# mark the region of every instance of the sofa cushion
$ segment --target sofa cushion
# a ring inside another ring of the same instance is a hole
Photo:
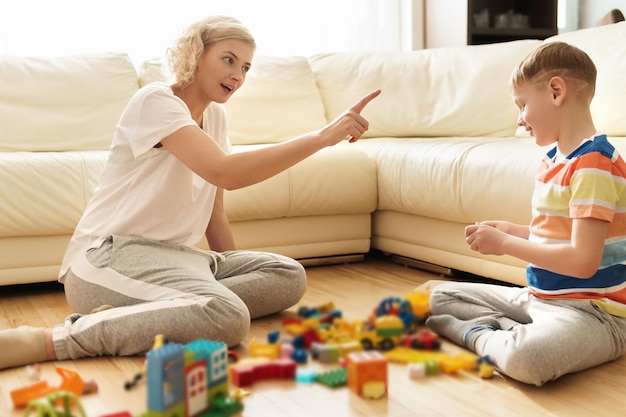
[[[626,107],[626,41],[626,21],[613,24],[571,32],[569,32],[549,38],[545,42],[562,41],[574,45],[587,52],[596,65],[598,73],[597,72],[596,92],[591,105],[592,114],[596,128],[600,131],[613,136],[626,136],[626,118],[623,111]]]
[[[0,56],[0,127],[0,151],[56,151],[108,149],[117,122],[128,100],[138,88],[138,78],[134,67],[127,54],[96,54],[53,58]]]
[[[0,181],[4,198],[0,199],[0,236],[6,237],[65,235],[71,235],[87,204],[99,179],[107,157],[108,151],[86,151],[84,152],[0,152]]]
[[[405,213],[430,218],[466,224],[488,219],[503,219],[522,224],[529,222],[531,213],[530,202],[538,165],[547,149],[537,146],[532,139],[492,138],[445,137],[441,138],[377,138],[357,142],[358,146],[373,158],[377,163],[379,197],[378,210]]]
[[[516,129],[517,110],[511,99],[508,88],[508,79],[514,67],[530,52],[542,43],[537,40],[524,40],[497,44],[452,48],[439,48],[401,53],[391,52],[338,53],[314,55],[310,60],[327,112],[327,119],[332,119],[364,95],[378,88],[382,89],[382,94],[367,107],[363,114],[370,120],[370,128],[365,137],[501,136],[513,136]]]
[[[246,220],[253,220],[324,215],[353,214],[373,213],[377,205],[377,172],[375,162],[353,144],[344,143],[322,150],[292,167],[263,182],[242,189],[225,192],[225,209],[231,222]],[[260,147],[265,145],[242,145],[233,147],[236,153]]]

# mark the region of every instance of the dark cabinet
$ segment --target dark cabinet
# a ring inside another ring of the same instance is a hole
[[[557,18],[557,6],[558,0],[468,0],[467,27],[467,43],[474,45],[524,39],[544,39],[558,33]]]

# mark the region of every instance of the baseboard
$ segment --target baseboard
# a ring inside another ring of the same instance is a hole
[[[324,266],[360,262],[364,261],[365,255],[363,254],[350,254],[346,255],[337,255],[324,257],[308,258],[302,259],[298,259],[299,264],[300,263],[305,267]]]
[[[405,257],[398,255],[391,255],[391,260],[396,263],[401,264],[401,265],[431,272],[439,275],[448,277],[452,277],[454,272],[452,269],[422,261],[411,258]]]

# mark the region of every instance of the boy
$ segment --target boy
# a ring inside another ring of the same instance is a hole
[[[545,43],[524,59],[511,75],[510,88],[513,99],[519,110],[518,124],[531,134],[540,146],[555,144],[541,162],[532,201],[533,216],[529,227],[502,221],[485,221],[466,227],[466,240],[471,249],[483,254],[515,256],[528,262],[527,275],[528,287],[520,288],[468,283],[450,283],[436,287],[431,296],[432,317],[426,322],[435,332],[482,355],[488,355],[502,373],[522,382],[540,386],[563,375],[592,367],[619,358],[626,349],[626,164],[604,135],[596,132],[589,107],[595,91],[596,69],[588,55],[576,47],[561,42]]]

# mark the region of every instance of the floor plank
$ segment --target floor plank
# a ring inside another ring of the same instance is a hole
[[[473,372],[463,372],[456,375],[438,375],[419,380],[410,379],[405,364],[389,364],[389,392],[385,398],[378,400],[363,399],[346,388],[331,389],[318,384],[305,384],[292,381],[268,381],[257,383],[250,389],[251,395],[244,400],[245,409],[241,414],[246,417],[289,416],[299,417],[329,415],[333,417],[412,416],[580,416],[619,416],[626,408],[626,360],[622,359],[578,374],[568,376],[539,388],[523,385],[497,374],[492,379],[481,379]],[[294,316],[300,306],[316,306],[331,301],[348,319],[365,318],[381,299],[387,296],[401,296],[429,280],[448,279],[430,273],[399,265],[376,256],[354,264],[308,267],[309,287],[301,303],[285,312],[255,321],[245,342],[236,349],[242,356],[246,356],[246,346],[253,337],[263,341],[269,331],[282,330],[281,322],[285,317]],[[99,387],[99,393],[82,397],[88,416],[93,417],[124,410],[137,414],[145,410],[146,400],[145,385],[141,384],[129,391],[124,390],[123,384],[142,368],[143,357],[127,358],[99,358],[42,364],[42,377],[52,385],[58,384],[59,380],[55,372],[55,365],[78,371],[85,379],[95,379]],[[0,292],[0,328],[14,327],[24,324],[49,326],[60,321],[71,312],[65,301],[61,287],[53,285],[7,288]],[[22,410],[11,410],[10,390],[31,384],[23,367],[0,372],[0,416],[16,417],[22,415]],[[335,366],[310,362],[302,367],[325,370]],[[443,350],[454,354],[462,350],[444,341]]]

